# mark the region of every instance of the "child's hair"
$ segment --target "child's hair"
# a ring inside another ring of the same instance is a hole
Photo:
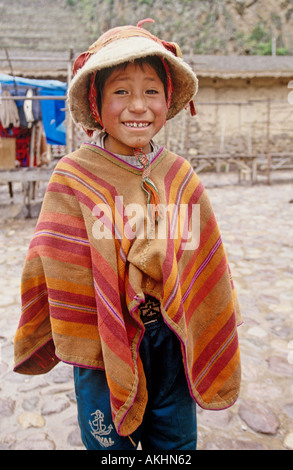
[[[96,73],[95,84],[97,92],[97,105],[100,116],[101,116],[102,100],[103,96],[103,92],[106,81],[110,76],[114,70],[125,70],[130,63],[134,63],[137,67],[138,65],[143,71],[143,66],[146,64],[152,67],[155,71],[163,84],[166,98],[167,100],[167,76],[166,71],[162,62],[159,56],[148,56],[136,59],[131,62],[125,62],[121,64],[111,67],[104,68]]]

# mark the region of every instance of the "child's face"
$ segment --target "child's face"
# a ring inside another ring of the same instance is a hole
[[[114,70],[108,79],[106,80],[103,92],[101,116],[105,129],[108,134],[105,144],[106,149],[114,153],[125,155],[133,155],[133,148],[142,148],[146,154],[150,151],[150,141],[165,124],[167,112],[164,86],[154,69],[146,63],[142,68],[134,64],[129,64],[124,71],[123,69]]]

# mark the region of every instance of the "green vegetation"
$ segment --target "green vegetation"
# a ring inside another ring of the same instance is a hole
[[[252,55],[271,55],[273,51],[272,52],[273,42],[273,34],[271,30],[262,23],[258,23],[254,28],[250,34],[245,36],[243,33],[238,33],[236,39],[240,48],[247,54]],[[282,46],[278,47],[278,38],[276,42],[277,43],[276,52],[277,55],[288,55],[289,53],[288,49]],[[282,43],[281,38],[279,38],[279,42]]]
[[[143,18],[150,17],[155,20],[155,24],[146,27],[156,35],[179,43],[183,53],[208,54],[229,54],[272,55],[272,40],[276,37],[276,55],[293,55],[293,43],[288,35],[288,30],[284,32],[284,23],[279,8],[287,8],[285,15],[286,22],[290,21],[289,8],[286,1],[280,6],[277,1],[275,10],[270,12],[269,18],[263,15],[263,3],[259,0],[239,0],[235,1],[219,0],[160,0],[66,0],[68,7],[73,9],[85,26],[87,34],[94,40],[104,31],[119,24],[135,24]],[[252,12],[253,7],[257,12],[256,17],[256,24],[249,30],[245,15]],[[285,38],[288,43],[283,43]]]

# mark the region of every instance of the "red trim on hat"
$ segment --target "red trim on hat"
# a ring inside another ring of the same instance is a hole
[[[104,126],[98,110],[97,101],[97,92],[96,88],[95,83],[96,72],[95,72],[91,74],[89,90],[88,97],[90,110],[92,115],[97,123],[103,128],[104,128]]]

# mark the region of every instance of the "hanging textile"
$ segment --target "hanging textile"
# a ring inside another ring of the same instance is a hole
[[[30,157],[30,149],[31,129],[11,126],[8,128],[4,128],[0,121],[0,137],[5,138],[16,138],[16,159],[21,167],[25,167],[29,165]]]
[[[47,142],[49,145],[66,145],[65,107],[66,108],[65,100],[56,100],[33,100],[32,105],[32,109],[35,122],[42,119]],[[28,79],[20,77],[12,77],[9,75],[0,73],[0,84],[9,87],[12,94],[13,94],[14,84],[16,83],[19,95],[25,95],[28,89],[32,89],[34,94],[56,97],[61,96],[66,96],[67,92],[67,84],[56,80],[48,80]],[[18,101],[17,104],[20,120],[20,125],[27,128],[27,120],[26,120],[22,101]]]
[[[7,100],[1,99],[2,96],[2,98],[11,97],[11,93],[7,90],[3,90],[0,99],[1,100],[0,113],[0,123],[1,121],[3,128],[7,128],[11,125],[15,127],[19,127],[20,123],[18,109],[16,105],[14,100]]]

